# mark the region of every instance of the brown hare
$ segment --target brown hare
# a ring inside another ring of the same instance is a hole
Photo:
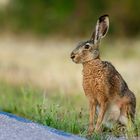
[[[105,37],[109,27],[109,16],[107,15],[102,15],[98,20],[96,25],[95,30],[92,35],[90,40],[81,43],[72,51],[71,55],[71,59],[76,63],[82,63],[83,67],[83,88],[86,96],[87,96],[89,103],[89,125],[88,134],[90,135],[94,132],[92,131],[98,132],[100,129],[102,124],[106,125],[108,128],[110,124],[112,122],[120,123],[123,125],[127,125],[129,118],[133,121],[134,120],[136,104],[136,100],[135,96],[132,91],[130,91],[126,83],[123,79],[122,77],[112,64],[106,61],[102,61],[100,58],[99,48],[99,44],[102,38]],[[97,112],[97,121],[94,130],[94,121],[96,110]]]

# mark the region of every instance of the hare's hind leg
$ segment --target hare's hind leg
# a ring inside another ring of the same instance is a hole
[[[121,107],[121,114],[119,120],[122,124],[127,125],[128,123],[129,122],[134,123],[135,114],[136,104],[136,98],[133,92],[128,89],[127,89],[124,94],[125,95],[122,100],[120,100],[121,105],[120,109]]]
[[[124,125],[127,126],[129,121],[130,122],[131,122],[134,116],[132,115],[131,110],[131,104],[124,104],[121,108],[121,113],[119,118],[119,122]]]
[[[127,126],[129,122],[132,123],[134,122],[135,112],[135,102],[133,103],[129,101],[128,102],[124,102],[121,107],[121,113],[119,118],[119,122],[124,125]]]

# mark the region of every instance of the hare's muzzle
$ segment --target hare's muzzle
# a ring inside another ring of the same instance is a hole
[[[72,60],[72,61],[76,63],[80,63],[81,61],[79,60],[81,60],[78,54],[73,51],[70,55],[70,57]]]

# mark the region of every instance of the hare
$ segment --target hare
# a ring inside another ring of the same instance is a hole
[[[104,15],[100,17],[99,18],[96,25],[95,30],[89,40],[81,43],[71,52],[71,59],[76,63],[82,63],[83,67],[83,88],[86,96],[87,96],[89,103],[89,123],[88,134],[90,135],[94,132],[99,132],[101,129],[101,125],[103,124],[109,127],[112,122],[115,123],[120,123],[123,125],[127,125],[129,118],[133,122],[135,116],[136,100],[134,93],[129,89],[126,83],[123,79],[122,77],[112,64],[106,61],[103,61],[100,59],[99,44],[102,38],[105,37],[109,27],[109,17],[108,15]],[[97,111],[97,121],[95,127],[94,126],[94,122],[95,114]]]

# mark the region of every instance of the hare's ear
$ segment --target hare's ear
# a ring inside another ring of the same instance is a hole
[[[105,37],[106,34],[108,30],[109,26],[109,16],[108,15],[104,15],[100,17],[97,22],[95,30],[92,35],[91,40],[93,40],[95,45],[96,43],[100,42],[100,38],[101,40],[104,36]]]

